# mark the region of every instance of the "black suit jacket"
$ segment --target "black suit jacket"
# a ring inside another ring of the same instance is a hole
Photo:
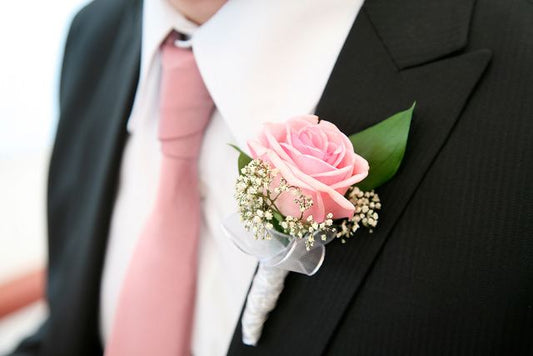
[[[372,235],[362,231],[346,245],[328,244],[327,259],[316,277],[290,274],[276,309],[271,313],[257,348],[242,345],[239,325],[230,346],[229,355],[504,355],[533,355],[533,89],[533,2],[529,0],[367,0],[347,39],[316,111],[321,117],[337,124],[346,133],[355,133],[417,102],[405,159],[396,177],[378,190],[385,207],[380,214],[380,225]],[[125,124],[131,108],[139,70],[141,7],[140,0],[96,0],[75,17],[66,46],[61,83],[61,115],[50,169],[49,188],[49,270],[48,293],[51,315],[37,334],[22,343],[17,354],[61,356],[101,355],[102,351],[98,333],[100,278],[123,148],[127,136]]]

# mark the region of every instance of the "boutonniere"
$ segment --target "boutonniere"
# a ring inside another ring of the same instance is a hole
[[[234,145],[240,153],[238,160],[239,176],[234,190],[238,205],[238,212],[228,217],[223,224],[224,231],[242,251],[258,258],[259,265],[250,289],[242,317],[243,342],[248,345],[256,345],[269,312],[274,308],[282,290],[286,275],[291,271],[311,276],[319,270],[325,257],[325,246],[336,239],[344,243],[361,228],[373,229],[377,227],[382,203],[374,190],[392,178],[396,173],[404,156],[411,120],[415,105],[361,132],[348,136],[343,133],[333,124],[310,114],[292,118],[282,123],[265,123],[260,136],[247,142],[251,157]]]

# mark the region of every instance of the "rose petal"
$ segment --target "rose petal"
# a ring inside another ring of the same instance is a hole
[[[265,145],[263,144],[258,140],[250,140],[246,143],[250,151],[252,158],[256,159],[257,158],[262,156],[266,154],[267,149]]]
[[[306,127],[298,132],[298,136],[303,144],[307,146],[315,148],[323,152],[325,151],[329,141],[327,136],[324,131],[322,131],[319,125],[314,125]]]
[[[341,162],[346,153],[344,145],[339,145],[331,141],[328,145],[325,158],[326,162],[327,162],[334,167],[338,167],[340,162]]]
[[[312,197],[314,203],[313,206],[304,213],[303,219],[307,219],[308,216],[312,215],[314,220],[319,223],[323,222],[326,218],[327,213],[325,209],[324,198],[320,193],[313,192],[312,195],[311,193],[303,191]]]
[[[264,131],[265,136],[268,142],[269,148],[273,150],[284,160],[292,162],[292,160],[290,156],[283,149],[280,144],[279,141],[276,140],[275,136],[271,134],[268,129]]]
[[[272,150],[268,150],[265,156],[264,155],[261,159],[265,160],[270,163],[280,171],[281,176],[287,180],[288,184],[310,190],[313,189],[307,183],[299,178],[295,173],[298,172],[297,168],[293,165],[288,162],[281,160],[279,156]]]
[[[332,200],[324,198],[324,212],[333,214],[333,218],[336,219],[347,218],[351,218],[354,214],[355,209],[353,205],[347,200],[346,200],[350,205],[342,205],[338,204]],[[323,219],[325,219],[325,215],[324,217]],[[320,221],[321,222],[324,220]]]
[[[338,166],[344,166],[353,165],[356,159],[356,156],[358,156],[354,150],[353,146],[350,140],[346,136],[342,136],[341,142],[344,148],[346,153],[344,156],[337,165]]]
[[[355,209],[352,203],[347,200],[344,196],[335,190],[343,187],[339,187],[334,189],[309,176],[300,171],[292,171],[293,175],[299,180],[305,183],[309,187],[318,192],[327,194],[331,200],[335,202],[341,208],[346,211],[351,211],[351,215]],[[338,216],[338,218],[351,216],[349,215],[345,216]],[[350,185],[347,185],[346,188],[347,189]]]
[[[293,117],[289,119],[283,124],[285,127],[288,133],[297,133],[303,129],[307,127],[312,125],[316,125],[319,119],[316,115],[303,115],[301,116]],[[290,142],[291,137],[287,136],[284,142]]]
[[[352,176],[353,168],[348,166],[339,169],[331,170],[326,172],[310,175],[314,178],[327,185],[331,186],[340,182],[344,181]]]
[[[302,154],[295,149],[289,145],[284,143],[280,145],[290,157],[295,165],[303,172],[310,175],[330,171],[336,168],[323,161],[313,156]]]
[[[299,218],[301,214],[299,207],[294,201],[295,195],[291,192],[282,192],[275,202],[276,206],[281,213],[281,214],[285,216],[289,216]]]
[[[368,175],[368,171],[364,171],[364,172],[354,175],[349,178],[345,180],[332,185],[331,186],[332,189],[341,189],[347,187],[349,187],[364,180]]]

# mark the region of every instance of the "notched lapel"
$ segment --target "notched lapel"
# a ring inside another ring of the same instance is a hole
[[[403,69],[432,61],[463,49],[467,45],[468,32],[474,0],[450,0],[442,1],[436,0],[432,1],[424,0],[372,0],[365,3],[365,8],[378,34],[399,69]]]
[[[326,351],[328,343],[350,302],[357,293],[393,228],[434,159],[444,144],[472,92],[490,61],[491,53],[487,49],[464,54],[399,71],[397,65],[379,36],[365,8],[359,15],[340,55],[317,109],[317,114],[324,119],[334,122],[344,132],[349,134],[357,132],[388,117],[393,114],[407,108],[416,100],[417,104],[404,161],[397,175],[388,183],[378,190],[384,206],[380,214],[380,224],[372,235],[361,229],[355,238],[346,244],[335,242],[328,245],[325,262],[320,271],[312,277],[290,273],[277,306],[267,321],[259,345],[254,348],[242,345],[239,323],[229,351],[230,355],[304,354],[309,355],[320,355]]]

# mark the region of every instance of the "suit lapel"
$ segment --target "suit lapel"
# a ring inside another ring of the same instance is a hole
[[[361,229],[355,238],[345,244],[334,242],[328,245],[325,262],[320,271],[312,277],[290,273],[277,306],[267,321],[259,345],[255,348],[243,346],[239,323],[229,351],[230,355],[252,354],[257,355],[294,353],[310,355],[322,354],[349,304],[363,284],[374,262],[402,213],[435,157],[440,151],[473,90],[489,62],[491,55],[488,50],[479,50],[440,60],[439,59],[466,46],[465,36],[452,37],[447,47],[434,46],[432,37],[422,38],[407,50],[398,44],[407,42],[414,24],[406,25],[390,36],[379,28],[389,29],[394,22],[394,5],[389,9],[379,1],[368,0],[359,15],[348,37],[317,109],[318,116],[336,123],[342,131],[349,134],[357,132],[408,107],[416,100],[417,104],[404,161],[396,177],[378,190],[383,204],[379,225],[372,235]],[[440,33],[467,33],[470,13],[460,5],[460,21],[440,25]]]

